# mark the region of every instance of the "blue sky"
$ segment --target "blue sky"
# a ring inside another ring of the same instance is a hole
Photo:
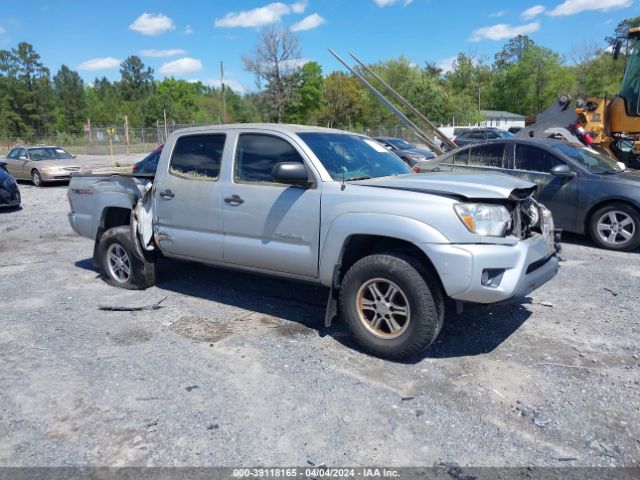
[[[237,0],[177,1],[172,0],[86,1],[68,0],[0,0],[0,48],[7,49],[22,41],[30,42],[54,74],[62,63],[78,70],[87,83],[102,74],[111,79],[119,79],[118,64],[129,55],[136,54],[155,70],[155,78],[169,76],[215,84],[219,76],[220,61],[224,61],[226,79],[237,90],[256,90],[253,76],[243,70],[241,55],[251,53],[262,25],[280,24],[298,31],[304,59],[319,61],[325,73],[342,68],[325,48],[330,47],[341,53],[352,51],[369,64],[404,54],[419,66],[428,61],[447,66],[458,52],[471,52],[491,58],[511,37],[519,32],[529,34],[536,42],[565,54],[570,62],[572,49],[585,44],[604,46],[604,37],[610,34],[621,19],[640,15],[640,0],[334,0],[291,0],[284,2]]]

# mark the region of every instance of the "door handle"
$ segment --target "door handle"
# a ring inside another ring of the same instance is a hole
[[[239,195],[233,195],[230,197],[225,197],[224,202],[228,204],[234,206],[238,206],[245,202],[244,201]]]
[[[171,190],[167,189],[164,191],[159,193],[159,195],[163,198],[167,199],[171,199],[175,197],[175,195]]]

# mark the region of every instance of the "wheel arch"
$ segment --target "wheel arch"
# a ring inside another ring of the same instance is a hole
[[[590,225],[592,218],[596,211],[608,205],[615,204],[624,204],[628,206],[634,208],[640,215],[640,204],[628,198],[622,197],[612,197],[610,198],[603,199],[594,204],[587,212],[584,218],[583,224],[584,232],[589,233],[590,231]]]

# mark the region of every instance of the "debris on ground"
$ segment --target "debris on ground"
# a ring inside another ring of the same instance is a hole
[[[165,301],[167,297],[166,296],[156,303],[148,305],[131,307],[121,306],[115,306],[99,305],[97,309],[104,311],[151,311],[158,310],[163,307],[160,304]]]

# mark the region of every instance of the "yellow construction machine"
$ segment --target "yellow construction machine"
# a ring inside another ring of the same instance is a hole
[[[618,58],[622,48],[626,43],[628,55],[624,78],[618,94],[613,99],[599,98],[578,99],[573,106],[569,95],[561,96],[557,103],[538,115],[535,121],[519,132],[517,136],[528,137],[554,137],[573,142],[580,142],[599,150],[633,168],[640,168],[640,26],[629,30],[627,36],[618,38],[613,50],[614,58]]]

